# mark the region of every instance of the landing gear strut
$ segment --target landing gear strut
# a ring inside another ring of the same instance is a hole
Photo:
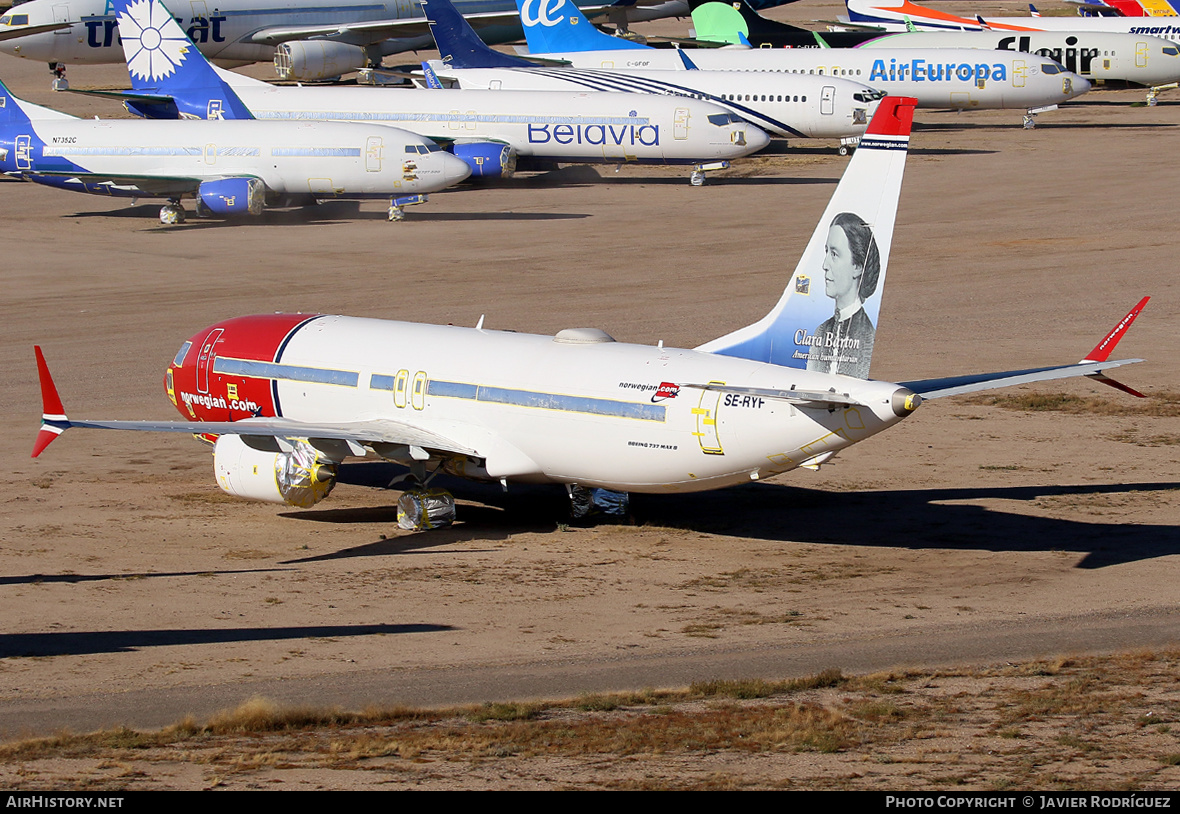
[[[1030,130],[1035,129],[1035,125],[1036,116],[1041,113],[1057,109],[1058,105],[1050,105],[1042,107],[1027,110],[1023,117],[1023,129]]]
[[[185,212],[178,199],[170,199],[169,203],[163,206],[160,211],[159,216],[160,222],[165,225],[173,225],[185,222]]]
[[[422,204],[427,202],[428,196],[424,194],[395,197],[391,198],[388,214],[389,221],[396,222],[403,220],[405,216],[404,207],[412,205]]]
[[[629,494],[625,492],[617,492],[601,488],[591,488],[569,483],[566,488],[571,501],[570,512],[571,519],[575,521],[584,521],[596,515],[619,519],[627,517],[629,510]]]
[[[698,164],[694,166],[690,179],[691,186],[699,186],[703,185],[706,179],[706,172],[725,169],[729,168],[730,164],[728,161],[713,162]]]
[[[394,478],[389,487],[404,481],[406,485],[398,502],[398,524],[401,529],[412,531],[425,531],[449,526],[455,521],[456,513],[454,497],[449,491],[439,488],[429,488],[430,481],[442,470],[440,466],[427,475],[426,465],[428,459],[426,451],[409,448],[407,459],[397,459],[409,467],[410,473]]]
[[[1149,89],[1146,99],[1146,106],[1158,106],[1158,97],[1161,92],[1168,89],[1173,89],[1180,87],[1180,83],[1171,83],[1160,86],[1154,86]]]
[[[52,84],[53,91],[64,91],[69,89],[69,83],[66,77],[66,68],[65,64],[58,62],[50,62],[49,67],[54,77]]]

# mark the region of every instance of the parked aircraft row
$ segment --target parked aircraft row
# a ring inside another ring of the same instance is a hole
[[[905,31],[886,33],[878,31],[826,32],[821,35],[762,17],[744,0],[690,0],[697,39],[730,43],[746,43],[755,47],[857,47],[866,49],[923,48],[965,48],[1030,53],[1055,60],[1068,70],[1092,80],[1133,82],[1150,88],[1180,81],[1180,46],[1166,39],[1142,34],[1070,30],[1028,31],[987,30],[961,31]]]
[[[351,457],[372,456],[408,467],[410,480],[398,506],[403,526],[422,529],[445,524],[454,516],[453,498],[430,484],[440,471],[489,481],[564,484],[578,505],[590,489],[608,490],[607,501],[620,506],[626,492],[692,492],[738,484],[826,461],[839,451],[901,422],[929,398],[1057,378],[1086,376],[1126,389],[1103,372],[1137,360],[1110,360],[1110,353],[1146,303],[1145,298],[1079,363],[1045,368],[896,383],[868,379],[915,100],[889,96],[882,102],[779,300],[766,318],[693,349],[619,343],[598,329],[573,329],[546,336],[472,328],[305,314],[275,314],[231,319],[201,330],[184,343],[166,371],[165,388],[182,421],[75,420],[68,418],[40,348],[35,350],[43,395],[43,417],[33,456],[70,427],[191,433],[214,439],[214,469],[219,486],[231,495],[310,507],[329,494],[341,463]]]

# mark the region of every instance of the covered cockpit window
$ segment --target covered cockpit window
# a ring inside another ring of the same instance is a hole
[[[29,24],[29,16],[26,14],[12,14],[8,15],[0,16],[0,25],[15,26],[24,26]]]
[[[741,123],[743,120],[735,114],[729,113],[723,113],[721,114],[713,114],[708,116],[708,121],[715,126],[722,127],[732,124]]]
[[[1180,55],[1180,49],[1175,46],[1166,46],[1161,49],[1164,54],[1174,56]]]
[[[1053,75],[1065,72],[1064,67],[1055,63],[1048,63],[1042,66],[1042,72],[1047,75]]]
[[[188,352],[192,344],[192,341],[186,341],[181,347],[177,353],[173,363],[174,366],[181,367]]]

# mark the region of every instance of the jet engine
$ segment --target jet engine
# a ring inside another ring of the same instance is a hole
[[[201,182],[197,192],[197,203],[198,215],[204,216],[210,214],[226,216],[239,215],[261,215],[265,201],[265,184],[258,178],[227,178],[213,181]]]
[[[306,508],[313,506],[328,495],[334,486],[337,473],[334,462],[322,460],[320,452],[305,441],[292,441],[290,451],[269,451],[250,447],[239,435],[221,435],[214,444],[214,466],[217,483],[225,493],[239,497]]]
[[[510,178],[515,174],[517,159],[515,150],[510,146],[494,142],[480,141],[482,142],[456,142],[452,149],[453,154],[469,165],[472,171],[470,177],[497,177]]]
[[[274,59],[275,68],[279,79],[289,81],[310,81],[332,79],[364,67],[368,62],[365,50],[358,46],[326,40],[304,40],[282,43],[276,47]]]

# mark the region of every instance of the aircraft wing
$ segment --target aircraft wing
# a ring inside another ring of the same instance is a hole
[[[13,28],[4,31],[0,31],[0,41],[5,41],[68,28],[73,24],[69,22],[56,22],[54,23]]]
[[[51,441],[66,430],[74,427],[96,429],[218,435],[240,435],[249,446],[264,448],[281,440],[307,439],[315,447],[317,441],[340,442],[352,455],[363,456],[365,451],[358,445],[389,445],[405,447],[407,457],[425,460],[429,451],[477,456],[478,451],[442,435],[405,422],[386,418],[344,423],[305,422],[279,417],[258,417],[228,422],[93,420],[74,420],[67,417],[40,347],[35,347],[43,404],[42,424],[31,457],[37,457]]]
[[[88,182],[108,182],[122,186],[135,186],[148,195],[163,196],[195,193],[203,181],[218,180],[213,177],[172,176],[59,171],[31,171],[20,174],[30,177],[74,178]]]
[[[1104,375],[1104,370],[1144,361],[1140,359],[1129,359],[1109,361],[1109,356],[1151,298],[1145,296],[1079,363],[1069,365],[942,378],[897,383],[912,390],[924,399],[936,398],[1004,387],[1033,382],[1084,376],[1138,397],[1146,397],[1141,393]]]
[[[359,44],[375,43],[387,39],[401,38],[430,35],[429,25],[425,17],[360,22],[348,24],[270,27],[258,30],[250,36],[250,41],[261,44],[276,45],[290,41],[308,39],[330,39]],[[463,15],[474,29],[495,25],[519,25],[520,19],[519,12],[515,9],[510,12],[488,12]],[[583,11],[589,19],[601,15],[609,6],[585,7]]]

